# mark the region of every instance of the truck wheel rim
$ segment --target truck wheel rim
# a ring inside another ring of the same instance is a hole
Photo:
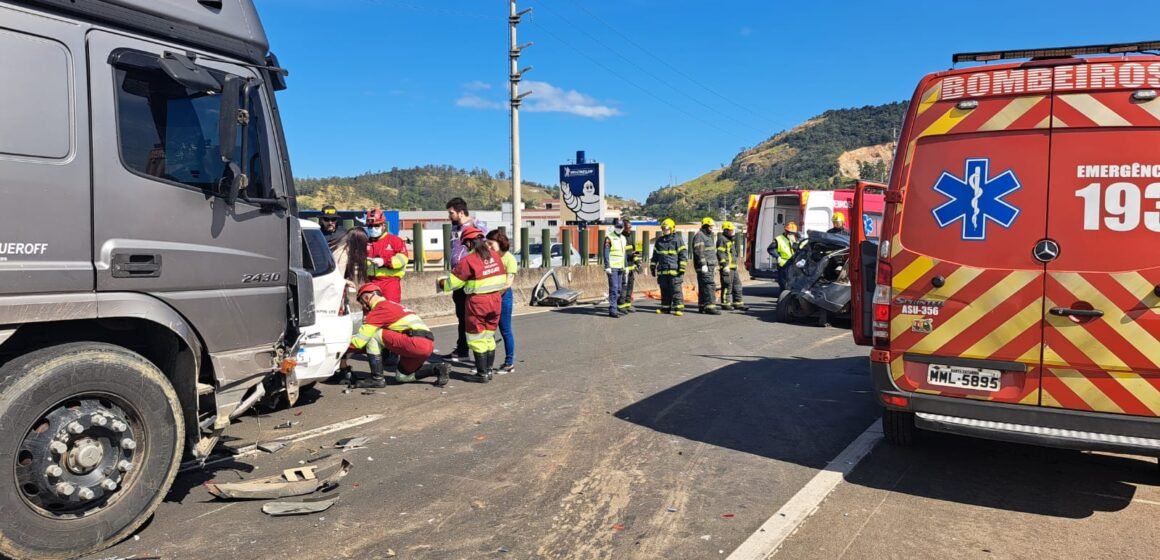
[[[14,470],[18,491],[23,501],[39,514],[55,519],[84,517],[112,505],[124,493],[122,489],[132,484],[140,458],[146,456],[146,434],[136,410],[122,399],[112,395],[98,394],[84,394],[68,399],[46,410],[27,430],[14,457]]]

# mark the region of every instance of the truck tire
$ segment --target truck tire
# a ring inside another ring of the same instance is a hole
[[[131,535],[159,506],[175,478],[181,459],[184,428],[180,402],[170,382],[149,360],[120,346],[80,341],[46,348],[26,354],[0,367],[0,480],[7,480],[0,489],[0,506],[4,519],[0,526],[0,555],[17,559],[68,559],[101,550]]]
[[[882,427],[886,441],[897,446],[908,447],[913,445],[917,435],[917,429],[915,423],[915,416],[913,412],[883,409],[882,416]]]

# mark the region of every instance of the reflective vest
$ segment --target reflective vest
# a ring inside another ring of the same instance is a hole
[[[693,241],[692,256],[693,256],[694,268],[700,271],[703,266],[711,270],[718,267],[718,262],[717,251],[711,234],[707,233],[702,229],[695,234]]]
[[[498,253],[493,252],[491,260],[486,261],[477,253],[473,251],[460,260],[444,285],[444,291],[451,291],[463,289],[465,294],[486,294],[500,292],[505,289],[507,278],[507,271],[502,259]]]
[[[430,330],[417,314],[399,304],[385,300],[378,303],[365,317],[363,323],[352,339],[351,347],[357,350],[364,350],[373,339],[382,346],[381,332],[384,328],[388,330],[404,333],[415,331],[421,331],[430,332]]]
[[[625,236],[612,231],[606,239],[608,245],[608,257],[607,266],[612,269],[624,269],[626,260],[625,258],[627,242]]]
[[[393,277],[402,279],[405,275],[408,258],[406,246],[402,239],[390,233],[384,233],[380,238],[368,244],[367,258],[368,262],[367,269],[368,276],[372,278],[384,278]],[[381,267],[374,264],[373,259],[382,258],[385,264]]]
[[[780,267],[784,266],[792,257],[794,252],[791,241],[789,239],[784,233],[776,237],[778,265]]]

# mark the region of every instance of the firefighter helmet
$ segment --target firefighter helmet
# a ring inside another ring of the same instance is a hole
[[[367,211],[366,225],[370,227],[381,226],[385,223],[385,217],[383,212],[381,209],[375,208]]]
[[[662,223],[662,228],[675,229],[675,225],[676,225],[674,220],[670,218],[666,218]]]
[[[785,225],[784,229],[786,233],[798,233],[798,227],[796,223],[791,221]]]
[[[382,295],[381,289],[377,285],[373,283],[365,283],[358,289],[356,299],[361,301],[361,300],[364,295],[373,294]]]
[[[726,221],[722,223],[722,230],[730,230],[730,231],[734,230],[734,225],[731,221]]]
[[[843,225],[845,222],[845,217],[840,213],[835,213],[832,219],[833,224],[838,225]]]
[[[482,238],[484,236],[482,231],[476,227],[472,226],[464,227],[460,234],[460,241],[467,241],[478,238]]]
[[[714,220],[710,217],[704,217],[701,222],[702,226],[706,226],[706,225],[711,227],[715,226],[715,224]]]

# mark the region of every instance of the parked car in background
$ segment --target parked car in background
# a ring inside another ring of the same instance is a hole
[[[543,244],[541,243],[529,244],[529,263],[528,268],[537,268],[542,266],[542,258]],[[553,243],[550,247],[550,253],[551,257],[550,266],[555,267],[563,266],[563,245],[560,243]],[[571,251],[571,264],[576,265],[580,264],[581,260],[579,252],[574,247],[570,247]],[[522,254],[516,253],[516,261],[522,264]]]

